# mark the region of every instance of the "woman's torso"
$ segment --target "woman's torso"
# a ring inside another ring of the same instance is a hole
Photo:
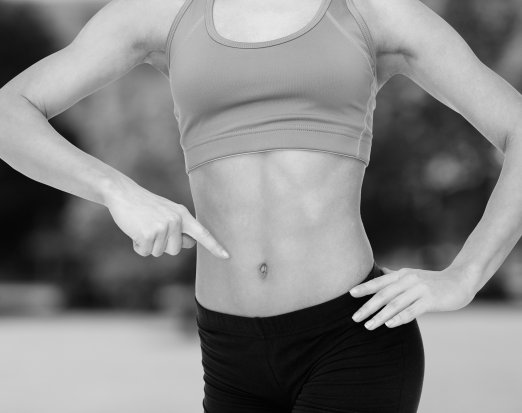
[[[208,162],[190,170],[189,177],[197,218],[230,253],[231,258],[227,260],[218,259],[198,244],[197,251],[196,298],[204,307],[225,313],[249,316],[268,316],[291,311],[331,299],[345,292],[365,278],[373,264],[373,254],[360,217],[360,195],[366,164],[353,157],[318,151],[297,150],[289,149],[230,156]],[[259,42],[283,37],[296,32],[310,21],[319,6],[326,4],[324,0],[306,1],[285,1],[283,6],[277,3],[257,1],[248,6],[238,0],[230,1],[216,0],[214,8],[214,24],[221,37],[244,42]],[[332,73],[326,64],[324,68],[324,77]],[[268,16],[281,16],[270,24]],[[174,60],[184,55],[178,51]]]
[[[218,160],[195,170],[190,175],[190,183],[196,210],[196,217],[230,253],[231,259],[221,260],[202,247],[197,246],[196,297],[203,306],[221,312],[252,316],[265,316],[291,311],[331,299],[346,291],[365,277],[373,263],[373,254],[362,224],[359,211],[361,186],[365,167],[360,161],[331,154],[301,151],[282,151],[247,155]]]

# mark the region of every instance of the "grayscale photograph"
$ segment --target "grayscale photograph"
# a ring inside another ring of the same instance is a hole
[[[0,374],[0,413],[521,413],[522,401],[522,0],[0,0]]]

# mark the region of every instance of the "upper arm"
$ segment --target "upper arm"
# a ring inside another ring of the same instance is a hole
[[[462,115],[498,149],[504,152],[507,140],[521,127],[520,120],[522,113],[522,97],[510,84],[480,61],[465,41],[444,19],[418,0],[367,0],[364,7],[372,26],[385,67],[388,61],[390,77],[395,74],[402,74],[410,78],[433,96]]]
[[[49,119],[62,112],[81,99],[119,78],[136,66],[145,63],[153,64],[162,72],[164,65],[165,45],[170,25],[184,0],[112,0],[95,14],[85,25],[69,45],[37,62],[15,77],[2,88],[3,92],[19,94],[33,104]]]

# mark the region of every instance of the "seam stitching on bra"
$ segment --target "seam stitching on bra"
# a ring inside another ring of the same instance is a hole
[[[274,151],[281,150],[301,150],[317,152],[321,152],[344,156],[356,159],[362,162],[367,167],[368,163],[364,158],[353,155],[326,150],[320,149],[301,148],[291,147],[288,148],[272,148],[263,150],[251,151],[242,152],[218,157],[205,161],[195,165],[190,168],[186,168],[186,173],[188,174],[195,169],[201,166],[216,160],[241,155],[254,153],[258,153]]]
[[[367,24],[363,16],[360,12],[358,8],[353,0],[342,0],[346,6],[349,12],[354,18],[362,33],[367,45],[371,55],[373,63],[372,65],[373,71],[374,76],[377,77],[376,63],[377,65],[376,58],[375,45],[371,33]],[[351,8],[349,4],[351,4]]]
[[[329,10],[326,14],[327,16],[331,21],[338,29],[348,40],[363,56],[368,65],[373,77],[374,70],[373,65],[371,61],[371,58],[366,51],[362,48],[345,32],[343,27],[333,18]]]
[[[173,38],[176,30],[183,16],[193,0],[185,0],[181,7],[174,18],[170,27],[165,46],[165,50],[167,61],[167,66],[170,71],[170,57],[171,59],[170,51]]]
[[[357,156],[360,156],[360,152],[361,142],[364,134],[368,129],[369,131],[368,122],[368,118],[370,111],[371,104],[374,98],[374,89],[375,79],[373,76],[372,81],[370,87],[370,96],[367,102],[365,115],[363,119],[364,127],[362,130],[358,140]]]
[[[275,128],[260,130],[253,130],[253,128],[249,128],[223,136],[216,136],[212,138],[212,142],[229,138],[232,138],[241,135],[247,135],[278,131],[283,130],[290,130],[305,131],[318,132],[338,135],[345,136],[352,139],[358,139],[355,137],[342,132],[335,132],[330,130],[315,128],[308,128],[290,127],[287,128]],[[210,142],[203,142],[198,144],[185,148],[186,150],[190,150],[199,146],[204,145]]]
[[[187,31],[185,38],[185,40],[192,35],[193,32],[198,28],[201,23],[203,19],[203,16],[200,16],[194,23],[191,27],[190,30]],[[170,55],[169,60],[169,62],[173,59],[176,54],[176,50],[173,50]]]

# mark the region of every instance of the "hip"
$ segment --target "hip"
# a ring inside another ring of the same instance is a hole
[[[326,411],[415,412],[419,403],[424,374],[424,350],[421,333],[416,320],[391,329],[383,325],[373,330],[367,330],[363,325],[352,320],[351,316],[370,296],[356,298],[346,292],[330,300],[295,311],[267,317],[243,317],[212,311],[201,305],[196,298],[198,328],[201,345],[205,384],[205,402],[209,412],[218,411],[212,407],[225,401],[234,404],[269,400],[267,411],[306,411],[311,404]],[[364,281],[380,276],[384,272],[375,264]]]

